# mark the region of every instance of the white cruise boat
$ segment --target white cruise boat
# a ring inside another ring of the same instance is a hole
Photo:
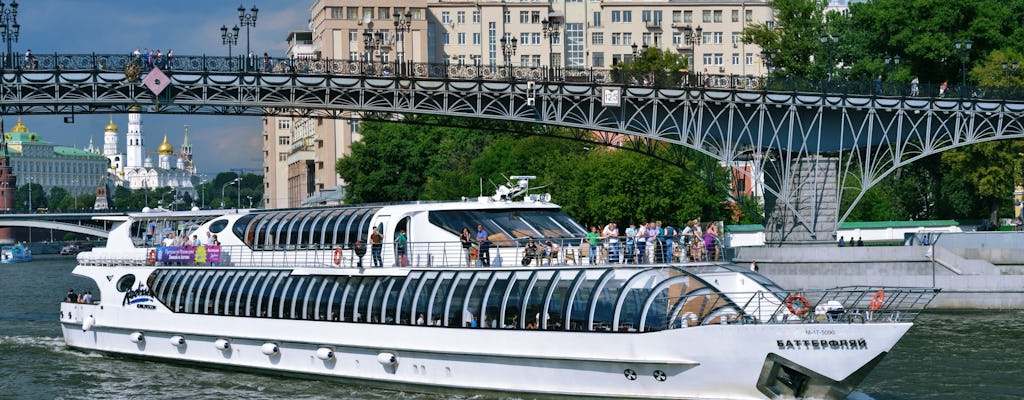
[[[80,253],[74,273],[94,280],[100,292],[93,304],[62,303],[60,320],[66,344],[74,348],[125,356],[352,382],[410,391],[515,394],[522,397],[690,398],[711,399],[845,398],[895,345],[936,292],[932,289],[851,287],[789,292],[744,267],[715,263],[582,266],[565,257],[585,231],[553,204],[538,200],[521,202],[500,196],[457,202],[277,210],[245,210],[136,213],[111,231],[107,246]],[[468,266],[458,232],[484,225],[491,243],[492,266]],[[528,236],[563,243],[562,251],[542,265],[523,266],[521,241]],[[367,243],[374,228],[383,233],[382,268],[374,268],[369,250],[360,269],[353,243]],[[221,245],[157,246],[164,234],[215,236]],[[393,237],[405,230],[407,266],[400,266]]]

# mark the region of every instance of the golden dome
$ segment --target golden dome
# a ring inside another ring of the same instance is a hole
[[[129,112],[133,112],[133,113],[142,111],[142,109],[140,106],[136,105],[133,105],[129,107]]]
[[[112,120],[112,116],[111,115],[109,124],[105,126],[105,132],[117,132],[119,128]]]
[[[157,150],[159,155],[172,155],[174,152],[173,146],[168,142],[167,136],[165,133],[163,141],[159,146]]]
[[[14,126],[10,132],[15,133],[28,133],[29,131],[26,126],[22,123],[22,120],[20,116],[19,116],[17,124]]]

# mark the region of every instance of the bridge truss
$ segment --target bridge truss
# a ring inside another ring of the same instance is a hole
[[[832,241],[837,227],[866,192],[899,167],[932,154],[983,141],[1024,137],[1024,101],[970,98],[959,99],[768,91],[754,77],[706,77],[700,87],[643,87],[613,83],[611,71],[590,70],[553,74],[543,69],[418,64],[386,65],[334,60],[281,60],[272,67],[247,69],[235,59],[176,56],[163,67],[171,84],[157,96],[141,82],[147,71],[136,77],[125,69],[136,59],[130,56],[56,56],[42,60],[32,69],[3,70],[0,92],[0,111],[4,115],[23,114],[122,113],[141,105],[146,112],[196,114],[349,118],[355,113],[420,114],[529,122],[606,133],[619,133],[694,149],[730,167],[753,162],[753,180],[764,185],[767,241],[776,244]],[[855,192],[854,203],[841,210],[843,193]]]

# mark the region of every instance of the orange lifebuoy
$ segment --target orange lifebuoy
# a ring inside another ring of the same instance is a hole
[[[341,261],[341,249],[339,248],[335,248],[333,254],[333,263],[336,265],[340,265]]]
[[[148,264],[153,265],[151,264],[155,264],[156,260],[156,253],[155,249],[150,249],[148,253],[147,260]]]
[[[788,310],[794,315],[801,316],[808,312],[809,308],[809,304],[807,300],[802,296],[798,294],[793,294],[786,299],[785,303]],[[800,303],[796,306],[794,306],[794,303]]]
[[[884,290],[878,290],[874,295],[871,301],[870,305],[870,309],[873,311],[880,309],[884,303],[885,295]]]

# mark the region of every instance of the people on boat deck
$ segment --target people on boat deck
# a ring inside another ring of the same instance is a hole
[[[590,232],[587,234],[586,239],[589,245],[589,263],[594,266],[599,255],[600,237],[596,226],[591,226]]]
[[[471,267],[472,263],[472,244],[473,240],[470,232],[468,227],[463,227],[462,231],[459,237],[464,254],[466,262],[466,267]]]
[[[73,289],[69,289],[67,294],[66,301],[69,302],[74,303],[78,302],[78,296]]]
[[[534,259],[538,258],[539,253],[539,249],[537,244],[532,237],[529,237],[527,242],[524,248],[524,256],[522,260],[523,266],[527,266],[531,264]]]
[[[87,304],[91,304],[92,302],[92,296],[91,291],[85,291],[85,292],[81,297],[81,303]]]
[[[426,322],[423,314],[421,313],[420,312],[416,321],[416,325],[425,325]]]
[[[482,266],[487,267],[491,265],[490,254],[490,248],[489,235],[481,223],[477,228],[476,240],[479,247],[479,254],[478,256]]]
[[[381,254],[383,245],[383,236],[379,232],[377,227],[374,227],[370,236],[371,250],[371,255],[373,267],[382,267],[383,263]]]
[[[400,229],[395,239],[396,250],[396,254],[398,257],[399,266],[404,267],[409,265],[407,257],[407,240],[404,229]]]
[[[366,253],[366,248],[362,245],[361,241],[357,240],[353,248],[355,254],[357,258],[357,268],[363,268],[363,258]]]
[[[164,246],[174,246],[176,241],[174,233],[167,233],[164,238],[162,242],[163,247]]]

